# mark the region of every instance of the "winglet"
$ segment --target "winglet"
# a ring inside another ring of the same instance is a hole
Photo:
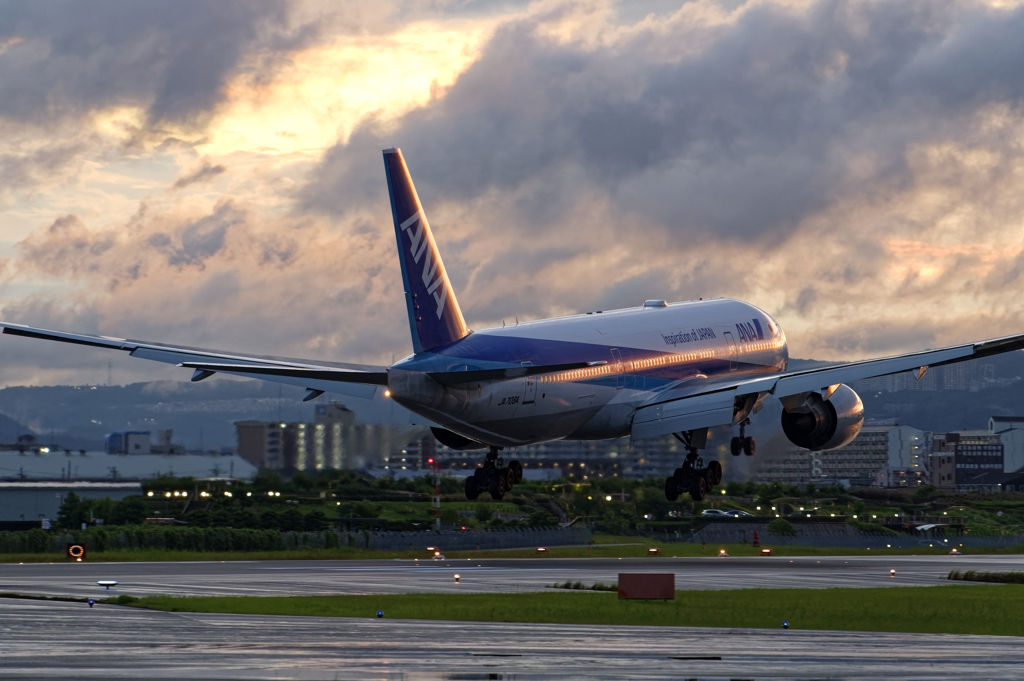
[[[424,212],[401,152],[397,147],[382,150],[387,178],[414,349],[417,353],[446,345],[465,337],[469,332],[456,299]]]

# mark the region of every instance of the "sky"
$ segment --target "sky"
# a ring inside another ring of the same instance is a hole
[[[649,298],[739,297],[764,309],[785,327],[793,357],[833,360],[871,357],[1024,332],[1024,3],[1007,0],[764,0],[475,2],[188,0],[162,4],[114,0],[66,4],[24,1],[0,4],[0,320],[49,328],[281,356],[385,364],[412,351],[380,149],[402,147],[470,328],[639,304]],[[187,370],[128,359],[121,354],[6,337],[0,340],[0,385],[76,384],[186,378]]]

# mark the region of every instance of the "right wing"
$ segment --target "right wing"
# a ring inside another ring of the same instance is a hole
[[[216,373],[222,373],[277,382],[307,388],[307,400],[327,391],[357,397],[372,398],[379,387],[387,386],[387,367],[377,366],[304,360],[262,356],[254,356],[102,336],[54,331],[0,322],[4,334],[124,351],[134,357],[172,364],[193,369],[192,381],[202,380]]]
[[[821,390],[823,396],[831,395],[832,385],[917,370],[923,375],[929,368],[1024,349],[1024,334],[959,346],[791,372],[782,372],[759,377],[746,377],[732,381],[693,379],[681,382],[658,394],[637,410],[633,418],[632,435],[633,439],[643,439],[707,427],[735,424],[738,414],[768,394],[782,399]]]

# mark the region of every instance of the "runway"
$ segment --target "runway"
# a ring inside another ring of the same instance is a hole
[[[559,559],[551,558],[526,559],[347,561],[302,561],[236,562],[0,564],[0,592],[87,597],[106,592],[96,585],[97,580],[118,580],[112,594],[149,595],[246,595],[250,596],[430,592],[456,593],[540,591],[556,582],[571,581],[616,583],[619,572],[674,572],[677,589],[801,588],[904,586],[948,584],[943,578],[954,568],[987,571],[1024,570],[1024,555],[988,556],[940,556],[772,557],[718,558]],[[895,579],[889,576],[890,569],[898,570]],[[461,575],[458,585],[454,581],[455,573]]]
[[[1017,638],[941,635],[518,624],[160,613],[122,607],[0,598],[0,678],[391,679],[653,679],[870,679],[1019,678],[1024,652]],[[1024,569],[1024,556],[861,556],[816,558],[497,559],[461,561],[328,561],[0,564],[0,592],[88,597],[108,596],[95,581],[115,578],[119,584],[108,595],[296,595],[423,592],[538,592],[556,581],[615,582],[619,572],[673,572],[679,589],[731,589],[755,587],[862,587],[950,584],[942,579],[952,568],[1001,571]]]
[[[61,679],[189,678],[194,679],[395,679],[414,680],[687,679],[1016,679],[1024,662],[1024,650],[1013,637],[822,632],[444,622],[332,618],[308,618],[164,613],[103,605],[90,610],[85,604],[0,599],[0,678]]]

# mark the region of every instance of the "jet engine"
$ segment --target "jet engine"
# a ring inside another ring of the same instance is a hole
[[[862,401],[854,390],[844,384],[838,384],[821,393],[813,392],[781,398],[785,410],[781,418],[784,433],[791,442],[799,447],[814,451],[834,449],[849,443],[859,434],[864,420],[864,411]]]

